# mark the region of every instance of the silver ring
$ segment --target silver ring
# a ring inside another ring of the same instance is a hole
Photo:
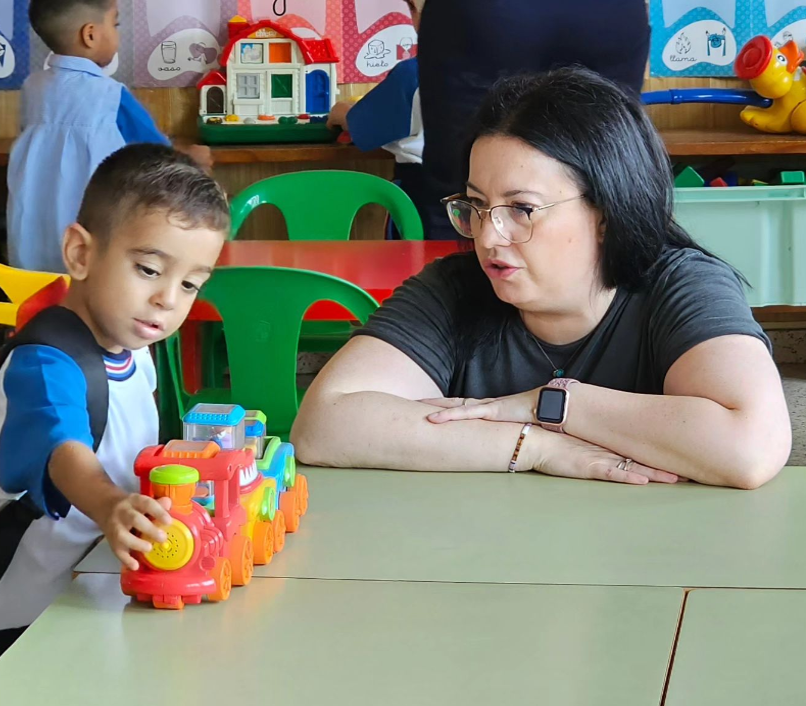
[[[618,463],[617,468],[619,470],[626,470],[627,465],[630,461],[629,459],[625,458],[623,460]]]
[[[467,398],[463,398],[462,406],[466,406],[467,404]]]

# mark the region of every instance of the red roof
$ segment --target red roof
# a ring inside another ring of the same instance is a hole
[[[265,28],[271,29],[283,36],[293,40],[298,44],[306,64],[327,63],[336,63],[340,61],[336,54],[330,39],[313,39],[303,38],[297,35],[292,31],[284,28],[269,20],[263,20],[247,27],[231,39],[223,50],[220,57],[220,65],[225,68],[232,52],[237,42],[248,38],[253,33]]]
[[[200,89],[205,86],[226,86],[227,81],[223,70],[213,70],[206,75],[197,85],[197,88]]]

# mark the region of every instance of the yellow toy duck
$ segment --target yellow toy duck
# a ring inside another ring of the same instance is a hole
[[[741,120],[760,131],[770,133],[786,133],[795,132],[806,135],[806,76],[800,66],[805,56],[793,39],[780,47],[775,47],[769,37],[757,36],[749,41],[738,55],[734,65],[734,71],[738,77],[749,81],[752,88],[761,96],[774,100],[771,108],[746,107],[741,113]]]

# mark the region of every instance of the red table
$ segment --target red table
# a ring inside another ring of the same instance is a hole
[[[438,258],[457,252],[459,248],[458,242],[440,241],[350,241],[232,241],[225,244],[218,262],[218,266],[271,266],[310,270],[336,276],[359,286],[381,303],[407,278],[420,272],[425,265]],[[327,302],[321,302],[312,307],[305,319],[312,320],[352,320],[352,316],[341,307]],[[191,311],[188,321],[221,321],[213,306],[204,302],[198,302]]]
[[[310,270],[335,276],[359,286],[381,303],[407,278],[418,273],[433,260],[459,251],[459,243],[447,241],[350,241],[232,241],[225,244],[218,262],[218,266],[271,266]],[[220,321],[220,317],[211,305],[200,301],[193,308],[183,331],[183,361],[186,383],[189,387],[198,389],[198,321]],[[340,306],[327,302],[320,302],[312,307],[306,316],[306,320],[352,320],[352,316]]]

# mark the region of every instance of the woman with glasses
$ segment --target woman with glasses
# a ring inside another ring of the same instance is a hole
[[[302,461],[318,465],[442,471],[538,471],[546,474],[638,484],[687,480],[752,489],[772,478],[786,462],[792,441],[788,413],[768,340],[750,313],[739,274],[698,247],[672,219],[673,182],[663,145],[639,103],[608,81],[585,69],[562,69],[545,75],[509,79],[495,86],[478,113],[467,159],[466,192],[443,200],[452,226],[472,243],[473,251],[443,258],[403,284],[318,376],[305,398],[292,435]]]

